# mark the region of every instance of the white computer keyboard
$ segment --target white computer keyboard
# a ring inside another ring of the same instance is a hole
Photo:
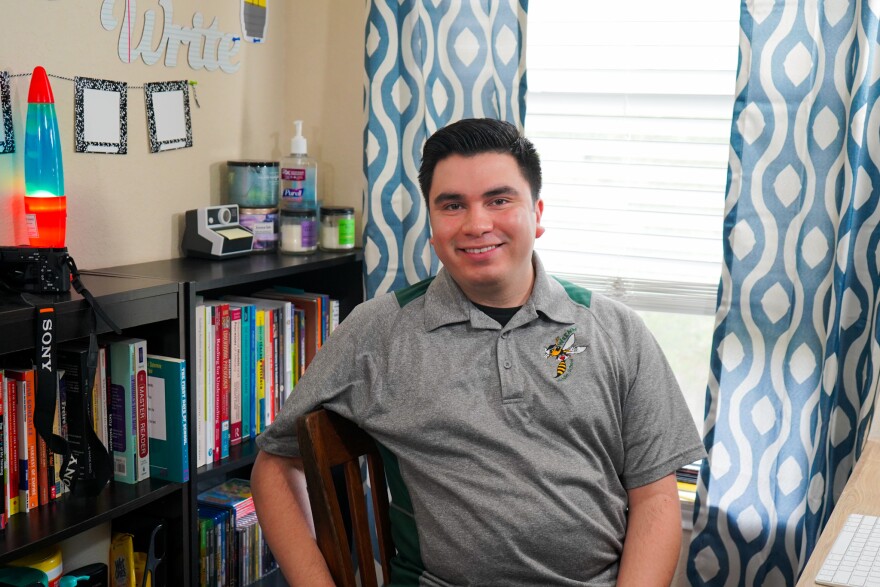
[[[850,513],[844,526],[841,530],[815,579],[815,583],[836,587],[880,587],[880,517]]]

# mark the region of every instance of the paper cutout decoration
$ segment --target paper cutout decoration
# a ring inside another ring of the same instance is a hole
[[[241,25],[243,37],[248,41],[256,43],[264,42],[268,25],[268,0],[241,0]]]
[[[127,154],[127,83],[81,77],[75,77],[74,113],[75,123],[75,152]]]
[[[7,71],[0,71],[0,154],[15,153],[15,141],[12,121],[11,98],[11,94],[9,80],[9,75]]]
[[[192,147],[192,137],[188,85],[186,81],[145,83],[144,88],[146,103],[146,110],[151,152],[155,152],[188,147]]]

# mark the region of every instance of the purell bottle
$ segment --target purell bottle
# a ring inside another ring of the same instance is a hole
[[[279,207],[283,210],[315,210],[317,206],[317,162],[307,156],[307,142],[302,133],[302,120],[294,121],[296,134],[291,141],[291,155],[280,162],[279,179]]]

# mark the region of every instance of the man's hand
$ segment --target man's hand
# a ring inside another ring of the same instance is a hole
[[[675,475],[671,474],[655,482],[628,491],[629,507],[627,530],[617,583],[618,587],[668,587],[672,580],[680,554],[681,542],[681,512]]]
[[[251,485],[257,516],[265,538],[290,587],[307,586],[334,586],[328,569],[314,538],[314,529],[303,470],[302,460],[298,458],[287,458],[260,451],[252,469]]]

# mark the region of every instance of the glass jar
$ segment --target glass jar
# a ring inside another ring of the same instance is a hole
[[[281,209],[279,216],[279,223],[280,241],[279,248],[280,252],[288,254],[309,254],[315,252],[317,248],[318,233],[317,220],[315,211],[302,209],[294,210]]]
[[[241,226],[250,230],[253,234],[253,252],[275,252],[278,245],[278,220],[277,209],[273,208],[243,208],[239,207],[239,222]]]
[[[355,241],[355,231],[354,208],[350,207],[321,207],[320,248],[329,251],[354,249]]]

